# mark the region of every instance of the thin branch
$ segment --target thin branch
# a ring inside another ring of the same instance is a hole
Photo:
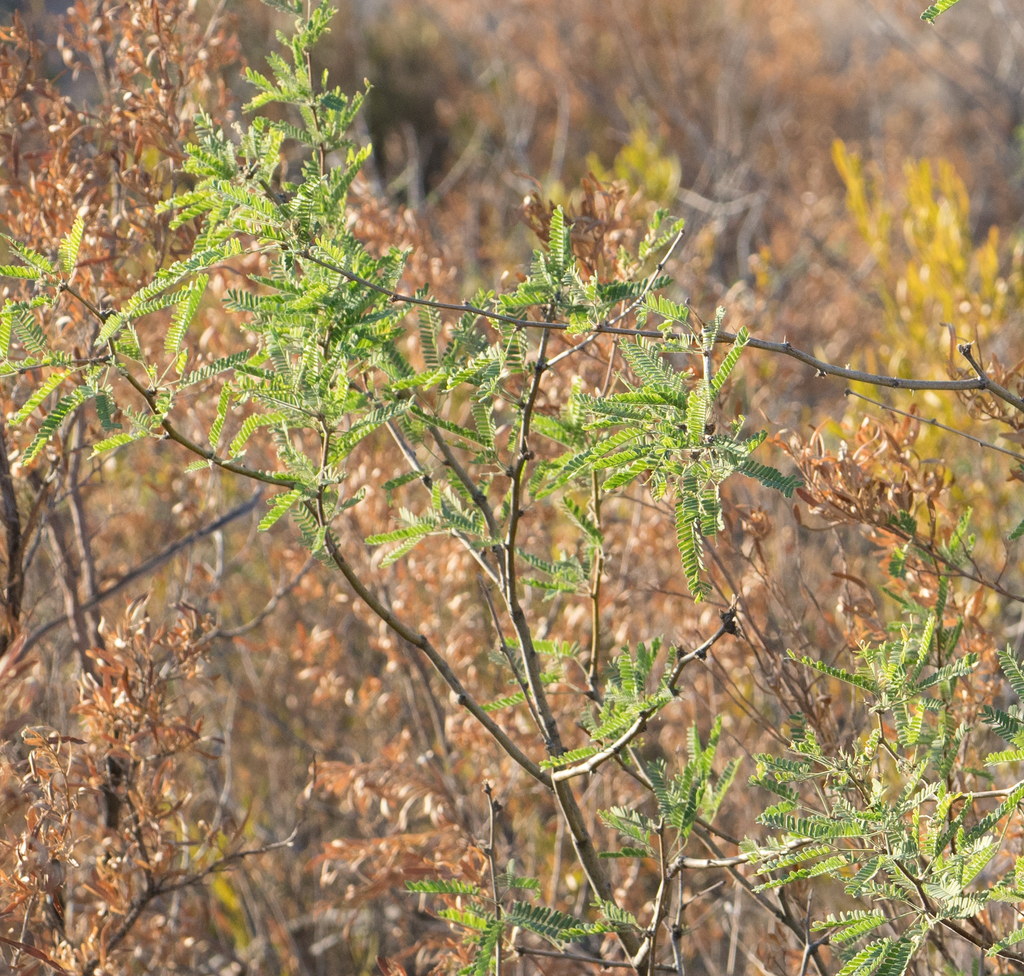
[[[24,585],[23,558],[23,533],[14,484],[8,459],[8,450],[3,419],[0,415],[0,501],[2,505],[0,517],[4,525],[6,545],[6,578],[4,583],[3,596],[6,625],[0,639],[0,658],[4,654],[20,619]]]
[[[767,911],[774,917],[793,931],[797,938],[803,941],[801,927],[788,911],[774,907],[762,893],[755,891],[751,882],[738,871],[736,866],[726,865],[725,869],[744,890]],[[694,834],[707,849],[718,858],[722,858],[722,853],[714,842],[700,830],[695,830]],[[818,949],[814,949],[812,954],[819,976],[829,976]]]
[[[444,458],[444,464],[453,471],[460,482],[464,486],[474,502],[483,515],[492,539],[499,539],[500,529],[489,502],[457,458],[437,427],[429,425],[428,429]]]
[[[564,751],[556,722],[543,689],[538,658],[533,642],[533,637],[517,593],[516,546],[518,529],[523,513],[523,478],[528,461],[533,457],[529,444],[532,415],[539,395],[542,379],[547,367],[545,357],[550,333],[544,332],[541,337],[533,377],[522,413],[510,478],[510,516],[504,546],[504,597],[519,643],[531,695],[543,722],[547,749],[550,755],[557,756]]]
[[[985,390],[1024,411],[1024,402],[987,377],[982,371],[976,379],[954,380],[917,380],[871,373],[833,365],[794,347],[788,340],[776,342],[749,336],[746,344],[749,348],[776,353],[798,360],[815,369],[820,376],[833,376],[877,386],[911,391],[926,390],[964,391]],[[461,312],[470,312],[486,319],[505,322],[523,328],[543,329],[547,332],[569,330],[570,324],[516,318],[466,303],[458,304],[441,302],[400,293],[379,285],[331,262],[322,260],[305,251],[304,256],[314,263],[390,298],[395,302]],[[680,332],[615,327],[611,323],[620,317],[595,324],[592,332],[689,342],[690,336]],[[732,343],[737,338],[735,334],[723,331],[716,338],[716,343]]]
[[[871,373],[830,364],[796,348],[787,340],[776,342],[750,337],[746,343],[747,347],[780,354],[795,359],[812,367],[822,376],[829,375],[877,386],[913,391],[924,390],[971,391],[991,388],[990,382],[982,379],[952,380],[916,380]],[[726,332],[720,332],[715,342],[733,342],[737,336]]]
[[[216,638],[223,638],[228,639],[240,636],[254,629],[273,613],[281,600],[296,587],[315,564],[314,556],[309,556],[304,564],[296,574],[286,583],[282,582],[262,610],[249,621],[234,628],[225,628],[217,627],[203,635],[197,643],[202,644]]]
[[[578,343],[570,346],[552,358],[548,364],[549,368],[553,368],[566,358],[584,349],[592,342],[599,338],[602,333],[601,331],[595,331]]]
[[[420,463],[412,447],[407,441],[396,423],[392,420],[386,424],[388,429],[411,469],[417,473],[421,482],[429,491],[433,486],[433,478]],[[496,569],[490,564],[479,550],[473,546],[469,537],[461,531],[453,531],[454,536],[462,542],[468,552],[486,574],[495,584],[500,585],[499,575]]]
[[[667,686],[673,695],[677,694],[677,684],[684,667],[694,659],[705,660],[708,652],[725,634],[736,635],[736,608],[731,606],[727,609],[719,612],[721,623],[719,629],[709,638],[691,652],[678,658]]]
[[[160,423],[167,437],[216,466],[258,481],[294,489],[299,484],[292,479],[279,475],[275,475],[219,457],[214,450],[203,447],[179,431],[166,417],[162,415]],[[146,388],[134,377],[128,368],[117,363],[115,353],[111,342],[109,355],[100,361],[113,363],[118,372],[143,398],[155,416],[158,412],[156,408],[157,394],[156,390]],[[105,323],[111,314],[101,309],[63,281],[58,288],[67,292],[93,314],[100,323]]]
[[[552,781],[557,782],[563,782],[573,778],[591,773],[599,766],[612,758],[646,728],[646,724],[649,719],[658,709],[654,707],[643,711],[621,737],[605,749],[593,755],[581,764],[564,768],[552,773]]]
[[[653,974],[656,969],[657,936],[663,918],[668,909],[665,903],[665,897],[668,892],[670,879],[667,868],[665,844],[665,820],[661,818],[658,825],[659,853],[659,886],[657,891],[649,933],[648,972]]]
[[[846,389],[844,393],[848,396],[853,396],[879,407],[889,412],[901,415],[910,418],[919,422],[954,434],[965,438],[977,444],[983,448],[990,449],[1024,462],[1024,455],[1012,451],[986,441],[968,433],[946,425],[933,418],[925,418],[921,416],[880,402],[850,389]]]
[[[644,286],[637,298],[626,308],[616,316],[608,321],[608,326],[613,326],[640,307],[665,268],[679,244],[682,240],[685,232],[680,229],[668,249],[655,268],[652,274],[646,278]]]
[[[602,575],[604,570],[604,550],[602,545],[595,554],[589,597],[591,602],[591,647],[587,673],[588,681],[592,694],[597,693],[601,628],[600,603]],[[599,532],[601,528],[601,494],[597,470],[591,472],[591,506],[594,523]]]
[[[468,693],[445,659],[425,636],[414,631],[401,620],[370,591],[344,556],[330,531],[325,534],[325,545],[332,560],[360,599],[393,631],[422,652],[428,658],[456,696],[457,703],[468,710],[496,740],[509,756],[536,780],[551,788],[551,776],[532,760],[527,757],[481,706]],[[317,514],[315,505],[307,501],[307,510],[315,519]]]
[[[571,783],[564,782],[553,783],[558,804],[570,832],[574,850],[583,869],[587,882],[597,897],[604,901],[615,902],[615,893],[609,880],[604,862],[599,856],[592,841],[582,812],[573,792]],[[635,969],[644,961],[646,945],[631,930],[623,929],[617,933],[618,940]]]
[[[292,489],[299,487],[299,482],[285,476],[273,474],[219,457],[213,449],[205,448],[182,433],[165,417],[160,422],[167,438],[183,446],[188,450],[220,468],[261,482]],[[152,411],[156,413],[156,392],[143,387],[125,367],[120,373],[129,383],[146,401]]]
[[[208,877],[221,872],[250,857],[264,854],[283,847],[291,846],[297,834],[297,826],[287,838],[258,848],[241,850],[225,856],[202,871],[195,873],[170,884],[160,884],[150,885],[142,892],[134,898],[120,925],[105,939],[105,950],[107,954],[122,942],[150,902],[163,895],[199,884]],[[100,964],[100,959],[94,958],[87,963],[83,969],[83,976],[94,976]]]
[[[512,654],[512,651],[504,637],[497,611],[489,591],[481,578],[479,584],[489,611],[499,644],[500,649],[515,677],[528,708],[539,732],[544,736],[544,728],[531,696]]]
[[[542,949],[516,944],[513,948],[518,954],[559,959],[577,962],[582,962],[607,968],[635,969],[634,965],[630,962],[618,960],[608,960],[577,953]],[[675,967],[664,965],[657,965],[653,967],[658,971],[676,973]]]
[[[278,849],[292,846],[299,832],[298,823],[286,838],[257,848],[244,849],[227,855],[197,874],[171,883],[158,885],[155,890],[157,895],[167,894],[193,885],[211,875],[218,874],[251,857],[262,855]]]
[[[382,286],[332,262],[318,257],[307,249],[301,253],[304,258],[351,281],[388,297],[394,302],[428,307],[440,310],[458,311],[462,313],[469,312],[488,319],[523,327],[543,328],[547,331],[564,331],[569,328],[569,324],[522,319],[474,306],[467,302],[460,304],[448,303],[400,293]],[[661,273],[683,236],[682,230],[673,241],[665,255],[656,267],[654,273],[646,278],[644,287],[637,299],[616,316],[604,320],[595,327],[597,331],[611,332],[618,334],[648,334],[632,330],[619,330],[614,325],[639,307]],[[663,333],[651,331],[651,337],[661,337]]]
[[[241,504],[207,525],[196,530],[174,543],[123,576],[114,583],[99,592],[94,600],[82,605],[83,612],[93,610],[110,597],[121,591],[139,579],[152,573],[156,568],[181,551],[201,539],[221,529],[231,522],[249,513],[256,507],[262,496],[262,490],[258,490],[249,500]],[[23,654],[51,630],[68,622],[67,617],[63,616],[39,626],[28,635],[21,653]]]
[[[83,410],[78,408],[74,422],[74,436],[68,469],[68,495],[74,533],[79,555],[79,564],[87,601],[94,601],[99,593],[85,506],[81,492],[80,469],[85,437],[85,415]],[[102,641],[95,615],[87,610],[84,615],[90,646],[101,646]]]
[[[685,971],[681,949],[683,930],[681,926],[677,924],[672,926],[671,930],[672,946],[675,963],[675,971],[678,976],[685,976]]]
[[[811,936],[811,902],[813,894],[813,888],[808,893],[806,914],[805,931],[805,944],[799,976],[806,976],[809,962],[812,953],[816,948],[829,942],[830,934],[816,941],[812,941]]]
[[[416,472],[424,486],[429,490],[433,487],[432,477],[420,463],[413,449],[394,420],[389,420],[386,425],[389,432],[412,470]]]
[[[669,873],[673,877],[683,870],[705,870],[711,868],[727,868],[753,863],[751,857],[745,854],[726,857],[696,858],[679,855],[673,860]],[[813,841],[806,838],[788,842],[783,849],[787,851],[796,851],[808,845]]]
[[[970,343],[963,343],[958,345],[957,349],[961,353],[984,384],[984,389],[1013,406],[1020,411],[1024,412],[1024,401],[990,379],[980,364],[976,361],[972,352]]]
[[[613,758],[645,729],[647,721],[659,710],[660,705],[655,705],[650,708],[642,710],[635,720],[617,740],[603,750],[591,756],[581,764],[567,767],[552,773],[552,782],[562,782],[581,775],[586,775],[608,760]],[[704,660],[709,649],[726,633],[735,633],[735,612],[732,608],[721,612],[722,623],[716,633],[693,651],[680,657],[677,661],[667,686],[674,696],[677,692],[676,686],[682,671],[686,664],[696,659]],[[747,858],[741,858],[737,863],[745,862]]]
[[[58,622],[67,624],[77,651],[81,668],[86,674],[93,670],[87,654],[90,644],[83,608],[78,591],[78,572],[71,558],[60,512],[52,511],[45,525],[45,532],[50,544],[53,569],[62,594],[65,612]],[[31,634],[22,650],[23,654],[32,644]]]
[[[495,850],[495,829],[497,815],[501,808],[501,804],[493,797],[490,783],[485,783],[484,790],[487,798],[489,811],[489,837],[487,846],[484,852],[488,860],[491,877],[492,897],[494,904],[495,919],[500,922],[502,917],[501,904],[499,899]],[[500,935],[495,946],[495,976],[501,976],[502,960],[502,939]]]

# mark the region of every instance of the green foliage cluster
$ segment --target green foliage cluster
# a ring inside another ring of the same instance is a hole
[[[679,545],[691,590],[698,599],[708,591],[701,576],[703,539],[721,529],[719,486],[737,471],[789,494],[800,482],[750,458],[766,434],[741,435],[742,416],[719,432],[711,415],[747,338],[742,330],[716,370],[710,367],[724,312],[696,333],[674,331],[689,322],[689,311],[656,294],[671,282],[658,271],[632,281],[585,280],[561,208],[552,216],[549,249],[535,253],[530,273],[511,294],[479,293],[447,335],[438,304],[417,293],[419,363],[408,351],[410,302],[394,298],[407,256],[396,249],[374,258],[349,227],[345,199],[367,155],[345,136],[363,100],[314,83],[307,70],[307,53],[326,30],[334,9],[324,2],[299,19],[287,44],[293,63],[271,56],[272,80],[250,69],[246,76],[260,91],[246,107],[247,112],[277,102],[297,109],[304,126],[258,116],[231,134],[201,115],[183,168],[196,185],[162,204],[176,227],[202,220],[191,255],[166,267],[120,309],[94,309],[101,320],[94,356],[83,362],[51,347],[37,317],[70,291],[82,229],[80,220],[61,249],[61,268],[17,242],[10,242],[26,263],[5,270],[37,283],[39,297],[3,306],[0,370],[10,373],[43,366],[55,367],[14,419],[23,423],[54,391],[60,391],[25,458],[31,461],[74,408],[91,399],[112,435],[93,448],[100,454],[145,436],[169,436],[170,417],[184,394],[216,377],[220,382],[217,415],[202,441],[185,443],[198,457],[192,468],[214,465],[287,489],[274,499],[263,529],[293,511],[312,553],[330,562],[325,541],[331,522],[360,498],[344,494],[346,459],[364,438],[385,427],[406,445],[472,451],[473,475],[414,468],[388,483],[389,493],[418,478],[431,484],[429,504],[418,511],[397,507],[401,528],[368,538],[370,545],[389,545],[385,566],[432,534],[458,535],[480,552],[501,551],[523,505],[586,483],[591,472],[600,472],[605,493],[646,476],[656,499],[671,491],[675,499]],[[634,377],[627,392],[607,396],[575,393],[559,414],[537,403],[542,377],[555,366],[545,357],[551,328],[591,336],[623,317],[622,307],[660,318],[666,341],[637,338],[621,345]],[[268,271],[248,276],[255,288],[230,289],[223,307],[242,316],[253,347],[208,363],[197,362],[185,340],[214,265],[259,253]],[[135,326],[140,319],[173,308],[161,358],[144,351]],[[683,227],[657,212],[638,256],[641,264],[666,249]],[[282,144],[292,138],[311,148],[299,182],[275,182]],[[587,566],[531,560],[553,588],[572,587],[586,576]],[[561,456],[535,464],[526,485],[520,476],[534,457],[533,432],[568,448]],[[252,435],[265,430],[276,465],[258,469],[245,463]],[[698,353],[708,368],[701,380],[671,367],[663,357],[676,352]],[[600,546],[600,532],[567,495],[565,505],[591,546]],[[231,442],[224,443],[225,421],[233,405],[251,408]],[[119,377],[145,399],[141,409],[113,392]],[[18,337],[29,356],[12,357],[11,334]],[[452,419],[466,400],[472,405],[466,421]],[[128,427],[111,419],[118,410]]]
[[[826,753],[801,715],[790,716],[789,757],[761,756],[751,782],[779,798],[757,818],[773,832],[766,843],[747,842],[744,848],[766,879],[756,890],[764,891],[822,875],[839,878],[850,898],[896,906],[906,925],[899,938],[873,938],[874,930],[891,918],[877,910],[844,912],[815,924],[845,961],[841,976],[904,973],[933,928],[945,925],[957,931],[962,920],[975,918],[988,902],[1021,902],[1022,858],[1011,870],[994,879],[986,869],[1006,849],[1008,820],[1024,797],[1024,783],[978,795],[952,788],[952,774],[970,727],[952,716],[956,683],[971,673],[979,661],[974,653],[957,654],[963,623],[944,625],[949,582],[942,578],[934,607],[928,608],[891,593],[902,605],[905,619],[892,625],[893,639],[859,648],[857,669],[852,672],[804,657],[802,663],[851,687],[874,718],[874,728],[851,748]],[[986,704],[981,714],[986,725],[1016,748],[988,755],[987,768],[1022,759],[1020,705],[1005,711]],[[1024,694],[1024,673],[1008,648],[1000,657],[1004,672],[1017,694]],[[1024,939],[1024,930],[1016,928],[986,949],[991,957]],[[988,810],[978,808],[995,796],[1001,801]]]

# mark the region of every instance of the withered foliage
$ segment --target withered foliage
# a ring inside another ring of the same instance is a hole
[[[143,597],[129,607],[116,630],[101,629],[105,647],[90,650],[93,668],[79,678],[78,700],[72,709],[78,734],[72,737],[47,726],[24,726],[15,739],[5,742],[0,778],[4,835],[0,843],[0,891],[4,904],[5,944],[14,950],[9,964],[17,971],[38,972],[40,962],[59,972],[110,972],[112,957],[131,933],[133,953],[145,968],[171,970],[193,965],[209,948],[193,938],[181,939],[181,930],[196,932],[195,906],[174,896],[253,854],[251,827],[228,806],[228,791],[217,789],[217,760],[225,742],[205,732],[203,716],[216,700],[201,618],[185,608],[171,630],[152,630]]]

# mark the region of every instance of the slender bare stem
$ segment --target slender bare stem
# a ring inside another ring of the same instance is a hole
[[[314,565],[316,559],[310,555],[298,572],[288,581],[280,584],[262,610],[244,624],[231,628],[216,627],[206,633],[198,640],[197,644],[205,643],[215,638],[232,638],[243,635],[259,626],[266,618],[272,614],[282,599],[295,588]]]
[[[508,663],[519,686],[534,722],[542,736],[544,735],[544,727],[531,696],[527,685],[523,679],[518,666],[513,656],[512,651],[504,637],[497,611],[488,589],[481,578],[480,587],[490,614],[501,652]]]
[[[396,423],[392,420],[386,424],[388,429],[411,469],[417,473],[422,484],[429,490],[433,487],[433,478],[420,463],[412,447],[407,441]],[[469,537],[461,531],[456,531],[452,534],[461,541],[471,556],[477,563],[489,579],[500,586],[499,572],[472,543]]]
[[[450,446],[444,439],[439,429],[431,425],[428,429],[444,458],[445,465],[450,468],[467,491],[484,517],[486,523],[492,539],[498,539],[500,535],[500,529],[489,502],[486,497],[473,480],[454,454]]]
[[[496,920],[500,922],[502,916],[502,912],[498,889],[495,844],[495,833],[496,819],[501,807],[500,803],[493,797],[491,787],[488,782],[484,787],[484,791],[487,797],[489,810],[489,837],[487,847],[484,852],[488,860],[491,877],[492,895]],[[495,976],[501,976],[502,960],[502,939],[499,935],[495,948]]]
[[[588,680],[592,694],[597,690],[601,629],[600,604],[602,574],[604,569],[604,552],[602,547],[596,550],[589,597],[591,601],[591,648],[588,666]],[[599,531],[601,527],[601,495],[597,471],[591,471],[591,506],[594,523]]]
[[[685,655],[681,655],[676,662],[668,683],[668,688],[673,694],[677,694],[677,686],[680,675],[687,664],[696,659],[705,660],[708,652],[725,634],[736,635],[736,611],[735,607],[720,611],[721,625],[713,635],[692,651]]]
[[[433,646],[426,636],[418,633],[401,620],[368,588],[342,553],[330,531],[325,534],[325,545],[332,560],[360,599],[394,632],[424,653],[454,693],[458,704],[468,710],[496,740],[511,758],[535,779],[548,787],[552,786],[550,775],[532,760],[527,757],[481,706],[468,693],[445,659]],[[316,508],[311,502],[307,502],[307,509],[316,518]]]
[[[661,923],[667,908],[665,904],[665,898],[669,890],[669,884],[670,880],[666,858],[665,841],[665,823],[663,817],[658,823],[659,855],[659,886],[657,891],[649,933],[649,947],[648,972],[653,975],[656,969],[657,938]]]
[[[558,770],[552,774],[552,781],[557,782],[563,782],[573,778],[591,773],[602,764],[613,758],[645,729],[647,721],[658,709],[656,707],[642,712],[621,737],[605,749],[591,756],[583,763]]]
[[[990,449],[1024,462],[1024,455],[1018,453],[988,442],[963,431],[946,425],[933,418],[928,418],[888,405],[852,390],[846,389],[845,395],[852,396],[879,407],[889,412],[910,418],[919,422],[963,437],[974,442],[984,449]]]
[[[990,379],[984,370],[974,357],[969,343],[957,345],[958,351],[963,355],[984,385],[982,388],[1015,407],[1020,411],[1024,412],[1024,401]]]
[[[503,548],[504,566],[504,598],[518,638],[530,693],[543,722],[546,744],[550,755],[557,756],[564,751],[557,726],[541,682],[539,659],[533,643],[533,637],[517,593],[516,547],[518,530],[523,513],[523,494],[526,465],[533,456],[529,444],[532,415],[539,395],[542,379],[547,367],[545,358],[549,335],[545,332],[541,338],[532,380],[523,406],[519,432],[512,462],[509,523]]]
[[[533,956],[559,959],[576,962],[581,962],[605,968],[634,969],[633,963],[621,960],[608,960],[579,953],[558,951],[531,947],[518,944],[513,947],[519,955]],[[677,971],[674,967],[663,965],[658,965],[654,967],[657,971],[673,973]]]
[[[188,534],[141,564],[99,592],[95,599],[83,604],[82,610],[89,611],[96,609],[100,604],[140,579],[144,578],[177,553],[253,510],[263,496],[260,489],[249,500],[237,506],[207,525]],[[46,634],[55,628],[67,622],[67,618],[62,616],[39,626],[27,636],[21,653],[25,653]]]
[[[776,907],[761,893],[755,891],[752,883],[738,871],[737,867],[728,865],[724,867],[738,884],[768,912],[774,917],[787,926],[803,944],[803,933],[800,925],[789,911]],[[695,830],[693,834],[713,854],[720,859],[723,855],[716,845],[703,831]],[[812,956],[819,976],[828,976],[828,972],[817,948],[812,950]]]
[[[0,637],[0,658],[6,650],[12,636],[16,633],[20,618],[24,586],[23,562],[24,558],[24,537],[15,488],[8,459],[8,449],[5,432],[4,420],[0,416],[0,506],[0,516],[5,530],[7,567],[3,590],[3,602],[6,619],[3,633]]]

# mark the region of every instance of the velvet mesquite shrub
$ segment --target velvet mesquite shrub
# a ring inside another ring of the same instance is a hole
[[[788,497],[801,484],[754,456],[766,438],[729,405],[729,379],[748,347],[800,359],[825,374],[882,381],[726,327],[724,309],[706,316],[667,297],[666,267],[683,227],[658,210],[634,251],[583,246],[565,209],[530,202],[529,218],[545,245],[513,288],[459,304],[404,290],[407,254],[395,247],[371,250],[354,231],[348,192],[368,155],[347,134],[362,103],[312,75],[310,52],[328,28],[334,8],[271,3],[296,19],[267,76],[250,70],[250,114],[272,103],[284,119],[259,115],[231,129],[200,112],[182,166],[188,185],[151,208],[189,245],[180,253],[150,256],[156,270],[143,286],[113,304],[83,272],[79,257],[90,214],[80,214],[52,254],[9,237],[17,261],[0,272],[31,286],[0,310],[0,373],[31,377],[36,386],[11,420],[33,432],[19,463],[24,470],[57,446],[68,419],[90,404],[106,434],[91,449],[98,457],[155,437],[179,445],[194,475],[214,469],[273,489],[261,529],[291,517],[311,555],[340,577],[408,652],[428,660],[452,698],[556,808],[590,893],[577,915],[542,903],[542,880],[497,850],[502,803],[488,786],[489,835],[476,868],[450,844],[451,877],[410,879],[408,886],[465,936],[452,955],[480,976],[509,964],[509,951],[681,972],[687,948],[685,872],[725,871],[797,940],[803,972],[840,958],[844,974],[901,974],[946,932],[1013,963],[1018,931],[991,906],[1023,898],[1017,868],[990,884],[983,872],[1003,848],[1023,788],[965,789],[967,732],[956,690],[978,664],[974,653],[957,656],[960,626],[946,619],[948,584],[931,606],[907,601],[901,638],[865,643],[855,672],[809,657],[800,666],[855,689],[866,700],[850,741],[821,743],[802,715],[791,718],[783,756],[761,754],[753,784],[779,798],[761,814],[762,837],[741,844],[714,823],[740,766],[737,756],[722,762],[723,716],[689,732],[684,757],[664,755],[645,735],[695,666],[744,623],[738,604],[721,606],[718,628],[694,648],[656,638],[609,655],[602,636],[601,587],[610,544],[602,511],[632,488],[672,514],[684,576],[696,603],[713,594],[706,558],[725,523],[721,487],[743,476]],[[42,853],[11,882],[58,914],[52,864],[71,865],[75,797],[65,788],[74,767],[82,783],[95,779],[123,850],[94,869],[114,921],[56,935],[53,947],[6,939],[34,961],[96,973],[155,902],[266,849],[242,847],[242,830],[187,815],[187,801],[140,777],[194,749],[202,733],[186,710],[168,725],[164,665],[135,620],[83,683],[82,720],[110,748],[104,771],[86,745],[45,731],[26,736],[20,787],[34,805],[25,830]],[[496,644],[487,664],[505,695],[481,701],[439,634],[407,615],[381,579],[381,571],[415,555],[433,536],[457,541],[477,569]],[[237,350],[211,360],[193,334],[213,273],[225,268],[240,280],[220,302],[239,325]],[[591,633],[586,645],[549,637],[545,619],[526,599],[536,593],[591,608]],[[577,788],[611,771],[636,790],[633,802],[600,810],[601,833],[584,814]],[[362,475],[353,458],[372,439],[393,441],[404,465],[382,484]],[[787,891],[829,875],[843,887],[823,921],[794,908]],[[987,757],[994,768],[1019,760],[1021,716],[1012,706],[982,716],[1013,748]],[[382,503],[391,522],[364,540],[375,552],[368,565],[349,528],[359,506]],[[87,351],[65,341],[56,326],[68,306],[90,317],[94,337]],[[196,679],[195,633],[177,635],[169,673]],[[530,539],[529,524],[558,519],[569,542],[556,554]],[[652,897],[636,906],[623,904],[620,863],[644,878]],[[984,377],[919,388],[983,389],[1013,407],[1013,395]],[[940,552],[953,565],[970,553],[965,517]],[[281,169],[282,148],[288,140],[305,147],[304,166],[294,182]],[[598,347],[609,350],[604,380],[587,383],[579,363]],[[334,767],[315,786],[340,793],[353,784]],[[218,406],[208,427],[190,409],[197,396]],[[386,769],[363,770],[390,803]],[[328,866],[356,848],[341,841],[322,855]],[[1011,686],[1024,692],[1016,660],[1003,656]],[[430,807],[441,833],[455,821]],[[416,798],[435,795],[425,773]]]
[[[457,698],[531,778],[555,792],[605,922],[639,968],[657,943],[616,906],[608,872],[591,841],[570,782],[629,752],[649,720],[673,699],[682,670],[733,628],[734,611],[726,611],[716,637],[695,651],[653,645],[619,657],[611,673],[599,659],[597,634],[586,651],[539,639],[521,604],[523,585],[566,595],[598,590],[603,556],[601,499],[645,476],[654,499],[671,498],[686,579],[696,600],[708,594],[702,540],[722,528],[719,485],[737,473],[788,493],[799,483],[751,457],[766,435],[744,433],[744,418],[723,425],[714,410],[748,337],[742,329],[719,356],[723,311],[691,328],[691,311],[658,294],[670,283],[661,270],[683,227],[658,211],[635,256],[619,262],[619,276],[608,281],[578,264],[564,212],[550,213],[547,249],[536,252],[529,275],[509,294],[481,293],[463,307],[397,293],[405,256],[394,248],[375,258],[349,230],[346,194],[366,156],[346,136],[361,100],[321,86],[310,74],[308,52],[326,30],[334,9],[323,3],[297,20],[286,57],[271,56],[272,78],[246,72],[257,91],[247,110],[278,102],[297,108],[303,126],[258,116],[230,136],[202,115],[184,167],[196,185],[157,207],[173,213],[172,228],[202,222],[190,254],[159,269],[151,282],[117,308],[102,307],[75,278],[85,219],[79,216],[54,261],[11,239],[22,262],[3,271],[35,283],[36,296],[7,302],[0,316],[0,339],[8,372],[45,371],[45,377],[12,420],[18,425],[49,404],[21,463],[32,463],[70,414],[91,400],[110,435],[92,448],[99,454],[147,437],[168,437],[195,455],[191,471],[211,466],[278,488],[261,529],[291,513],[310,552],[344,576],[358,596],[396,633],[430,660]],[[471,553],[511,626],[503,662],[518,691],[499,703],[477,703],[434,643],[391,609],[340,546],[335,527],[367,490],[347,491],[346,460],[360,442],[382,430],[398,442],[409,467],[383,487],[410,500],[394,510],[399,526],[366,541],[385,548],[381,566],[401,558],[431,535],[455,536]],[[209,269],[243,255],[260,255],[267,270],[226,294],[225,306],[240,316],[253,345],[214,362],[198,364],[187,331],[203,299]],[[567,750],[544,689],[575,661],[587,674],[590,745]],[[570,379],[577,355],[601,334],[622,335],[621,353],[629,374],[620,393],[587,393]],[[521,529],[531,505],[557,505],[579,534],[577,552],[553,561],[524,547]],[[45,333],[46,314],[69,300],[94,314],[99,332],[88,356],[62,350]],[[493,716],[522,706],[536,724],[545,759],[529,756]],[[176,403],[198,387],[219,403],[216,418],[202,435],[185,429]],[[583,923],[522,906],[509,924],[551,935]],[[298,184],[278,180],[280,146],[290,137],[311,149]],[[154,350],[140,335],[139,323],[170,309],[162,344]],[[697,356],[702,372],[676,370],[664,360],[665,353]],[[691,801],[670,843],[681,846],[698,811]],[[503,939],[500,916],[486,925],[484,958]],[[232,404],[248,405],[244,419],[228,440],[225,423]],[[702,752],[695,796],[711,784],[710,754]],[[258,431],[272,466],[249,463]],[[545,389],[562,374],[562,400]]]

